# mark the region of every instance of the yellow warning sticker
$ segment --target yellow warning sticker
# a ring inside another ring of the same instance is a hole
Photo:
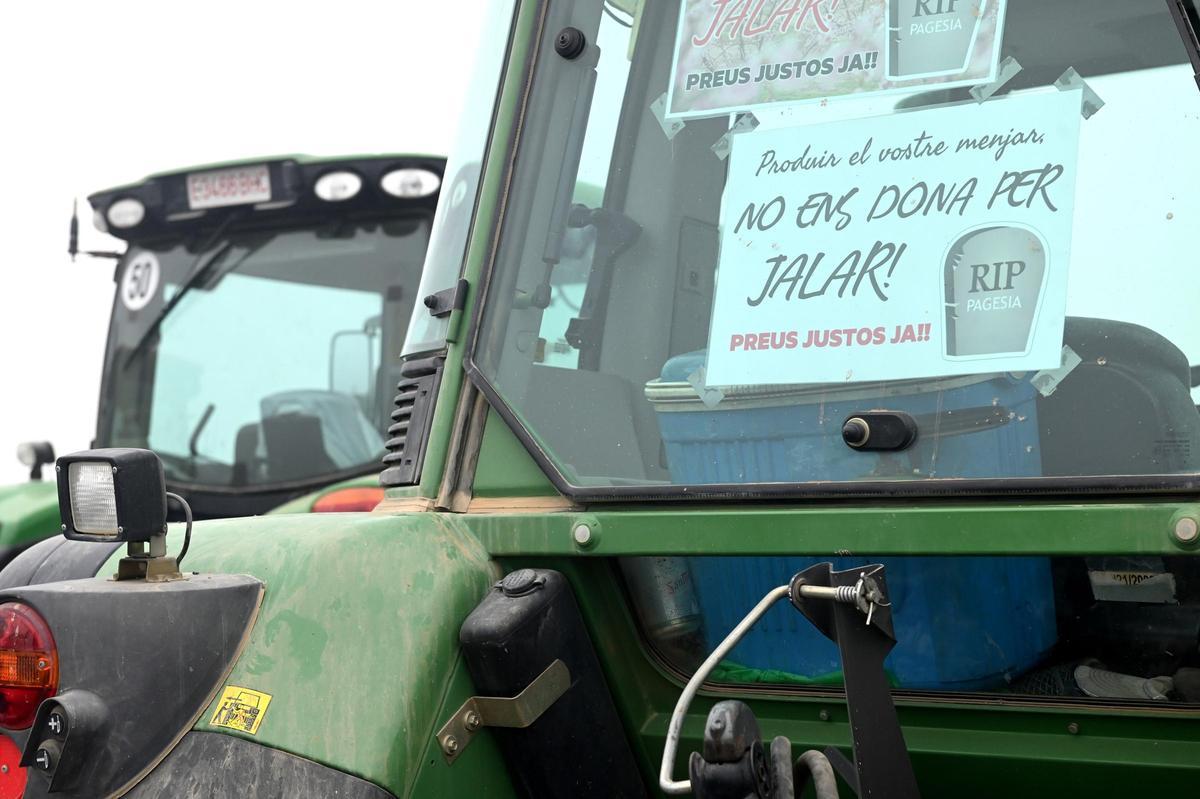
[[[224,689],[210,723],[215,726],[224,727],[253,735],[257,733],[272,697],[271,695],[250,689],[231,685]]]

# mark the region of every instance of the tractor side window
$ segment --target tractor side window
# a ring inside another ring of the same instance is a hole
[[[1200,567],[1192,557],[1128,556],[1060,557],[734,557],[627,557],[620,563],[643,632],[652,649],[675,668],[690,675],[768,591],[789,582],[794,574],[819,563],[832,563],[833,571],[851,571],[882,563],[896,642],[884,665],[889,679],[898,693],[979,692],[1014,701],[1063,700],[1086,703],[1103,700],[1162,707],[1200,702]],[[837,691],[842,686],[842,663],[837,646],[786,601],[770,610],[711,675],[712,682],[770,687],[774,690]]]

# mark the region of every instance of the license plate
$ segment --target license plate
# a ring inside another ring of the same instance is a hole
[[[187,175],[188,206],[193,210],[271,201],[271,188],[268,167],[264,165],[231,168]]]

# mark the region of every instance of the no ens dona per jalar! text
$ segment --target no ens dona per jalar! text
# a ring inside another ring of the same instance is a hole
[[[746,297],[746,304],[753,308],[781,293],[784,300],[820,297],[836,289],[837,297],[856,296],[867,287],[882,301],[887,301],[890,280],[907,249],[906,243],[876,241],[873,245],[852,250],[841,259],[830,273],[823,270],[826,252],[771,256],[766,262],[772,267],[757,294]],[[953,183],[917,181],[907,186],[888,184],[881,186],[864,218],[868,222],[892,216],[902,219],[933,214],[963,215],[978,192],[979,180],[973,177]],[[1063,165],[1048,163],[1034,168],[1004,171],[990,192],[986,207],[1032,208],[1036,204],[1053,213],[1058,210],[1050,189],[1066,173]],[[854,219],[852,207],[860,189],[854,186],[837,196],[827,192],[810,193],[794,210],[794,225],[802,230],[825,222],[838,231],[844,230]],[[760,203],[748,203],[735,224],[734,234],[764,232],[776,227],[789,213],[788,199],[780,195]],[[924,132],[903,150],[912,153],[939,154],[946,151],[944,143],[933,144]],[[852,165],[869,159],[871,142],[849,157]],[[757,175],[770,168],[776,157],[772,149],[764,153]],[[920,155],[892,156],[893,147],[879,153],[884,158],[912,158]],[[827,153],[820,158],[829,167],[838,156]],[[960,143],[960,147],[981,146]]]

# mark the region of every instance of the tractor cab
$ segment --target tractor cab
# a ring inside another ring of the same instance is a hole
[[[126,242],[124,252],[81,250],[78,213],[71,218],[69,254],[115,259],[113,304],[103,364],[94,446],[152,446],[166,463],[166,479],[173,490],[190,499],[198,519],[262,513],[281,507],[303,511],[364,510],[374,506],[384,495],[375,478],[399,367],[398,355],[414,305],[446,160],[433,156],[383,155],[346,158],[278,157],[167,172],[90,196],[94,226]],[[42,477],[57,455],[50,441],[21,443],[16,456],[30,471],[29,482],[0,487],[0,564],[59,531],[53,484]]]
[[[95,446],[150,447],[163,459],[167,484],[188,498],[198,517],[258,514],[323,485],[377,471],[400,366],[398,356],[414,305],[444,162],[440,159],[391,156],[338,159],[284,158],[169,173],[90,196],[96,226],[128,242],[113,275],[117,285],[104,364]]]

